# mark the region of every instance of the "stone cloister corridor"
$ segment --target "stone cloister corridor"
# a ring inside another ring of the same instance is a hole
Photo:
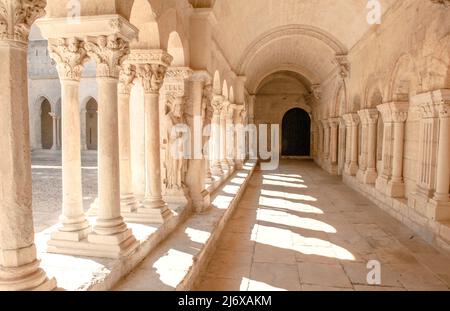
[[[0,291],[158,291],[199,293],[206,291],[450,291],[450,0],[0,0]]]

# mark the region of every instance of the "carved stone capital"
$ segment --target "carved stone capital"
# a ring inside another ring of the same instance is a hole
[[[106,36],[103,35],[95,37],[87,38],[85,42],[85,49],[89,56],[96,61],[97,69],[97,77],[118,78],[120,73],[122,64],[129,53],[129,43],[116,35],[110,35]]]
[[[215,115],[219,114],[220,116],[221,111],[224,101],[224,97],[221,95],[214,94],[211,103],[212,108],[213,106],[213,110]]]
[[[122,64],[119,76],[118,93],[121,94],[130,95],[135,82],[136,76],[137,78],[136,72],[136,68],[134,65],[130,64]]]
[[[337,129],[340,123],[340,118],[330,118],[329,120],[328,118],[328,123],[330,127],[335,129],[336,127]]]
[[[62,38],[60,39],[53,39],[49,40],[49,56],[55,61],[60,80],[80,81],[85,62],[86,63],[90,60],[84,47],[84,42],[81,41],[75,38],[70,38],[66,39]]]
[[[163,65],[157,64],[150,64],[140,64],[136,65],[138,78],[146,94],[158,94],[162,86],[166,72],[167,67]]]
[[[338,67],[338,72],[342,79],[349,77],[351,68],[350,63],[347,58],[347,55],[345,54],[337,54],[335,58],[335,63]]]
[[[380,111],[384,123],[393,123],[391,122],[398,123],[405,122],[408,116],[409,103],[407,102],[391,102],[389,103],[385,103],[377,106],[378,111]]]
[[[0,40],[15,41],[23,43],[27,43],[31,25],[33,24],[36,19],[45,15],[45,9],[47,2],[46,0],[0,0]]]
[[[319,100],[321,97],[321,88],[320,84],[315,84],[311,86],[312,94],[313,95],[315,99]]]

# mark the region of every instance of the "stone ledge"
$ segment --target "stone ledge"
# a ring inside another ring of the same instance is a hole
[[[184,224],[180,225],[170,237],[165,241],[149,256],[144,260],[140,266],[115,286],[113,290],[136,291],[155,291],[192,290],[201,272],[206,268],[212,253],[215,251],[217,242],[223,230],[244,192],[256,166],[256,162],[247,162],[242,169],[234,172],[222,186],[213,193],[212,198],[213,209],[203,214],[196,214],[189,218]]]
[[[56,231],[56,225],[36,235],[35,239],[38,252],[38,256],[41,260],[41,266],[47,273],[48,277],[54,277],[57,282],[58,290],[79,291],[103,291],[111,289],[116,283],[135,268],[141,262],[165,239],[183,222],[191,215],[191,210],[190,206],[176,206],[172,205],[168,207],[173,211],[174,215],[164,225],[146,225],[127,223],[140,245],[133,253],[120,259],[109,259],[93,257],[87,257],[64,255],[47,253],[47,242],[49,241],[51,232]],[[88,218],[91,223],[95,223],[95,218]]]
[[[450,222],[440,222],[431,220],[420,214],[415,210],[409,207],[406,199],[395,199],[388,197],[384,194],[376,191],[372,185],[364,185],[357,181],[355,177],[344,174],[343,179],[344,183],[364,195],[377,206],[408,227],[423,239],[437,248],[449,254],[450,254]]]

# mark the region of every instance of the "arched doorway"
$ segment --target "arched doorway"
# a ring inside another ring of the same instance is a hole
[[[98,105],[95,99],[91,98],[86,106],[86,144],[88,150],[97,150],[98,146],[98,115],[97,113],[98,109]]]
[[[53,146],[53,119],[51,115],[51,106],[48,100],[46,99],[45,98],[41,104],[41,139],[42,149],[51,149]]]
[[[309,114],[304,110],[299,108],[295,108],[290,110],[284,115],[282,125],[282,156],[310,156],[310,141],[311,137],[310,133],[311,127],[311,120]]]

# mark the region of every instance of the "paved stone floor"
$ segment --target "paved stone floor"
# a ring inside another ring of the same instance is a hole
[[[33,189],[33,207],[35,227],[36,234],[57,223],[62,210],[62,181],[61,152],[40,150],[32,152],[32,167]],[[83,199],[84,209],[87,210],[93,202],[97,196],[97,153],[92,151],[87,151],[82,154]]]
[[[310,161],[285,160],[277,171],[266,172],[256,171],[235,213],[226,228],[218,247],[200,281],[197,290],[448,290],[450,285],[450,257],[438,251],[418,237],[410,230],[377,207],[364,197],[344,184],[338,177],[331,177]],[[367,285],[368,263],[376,259],[381,265],[381,286],[371,286]]]

